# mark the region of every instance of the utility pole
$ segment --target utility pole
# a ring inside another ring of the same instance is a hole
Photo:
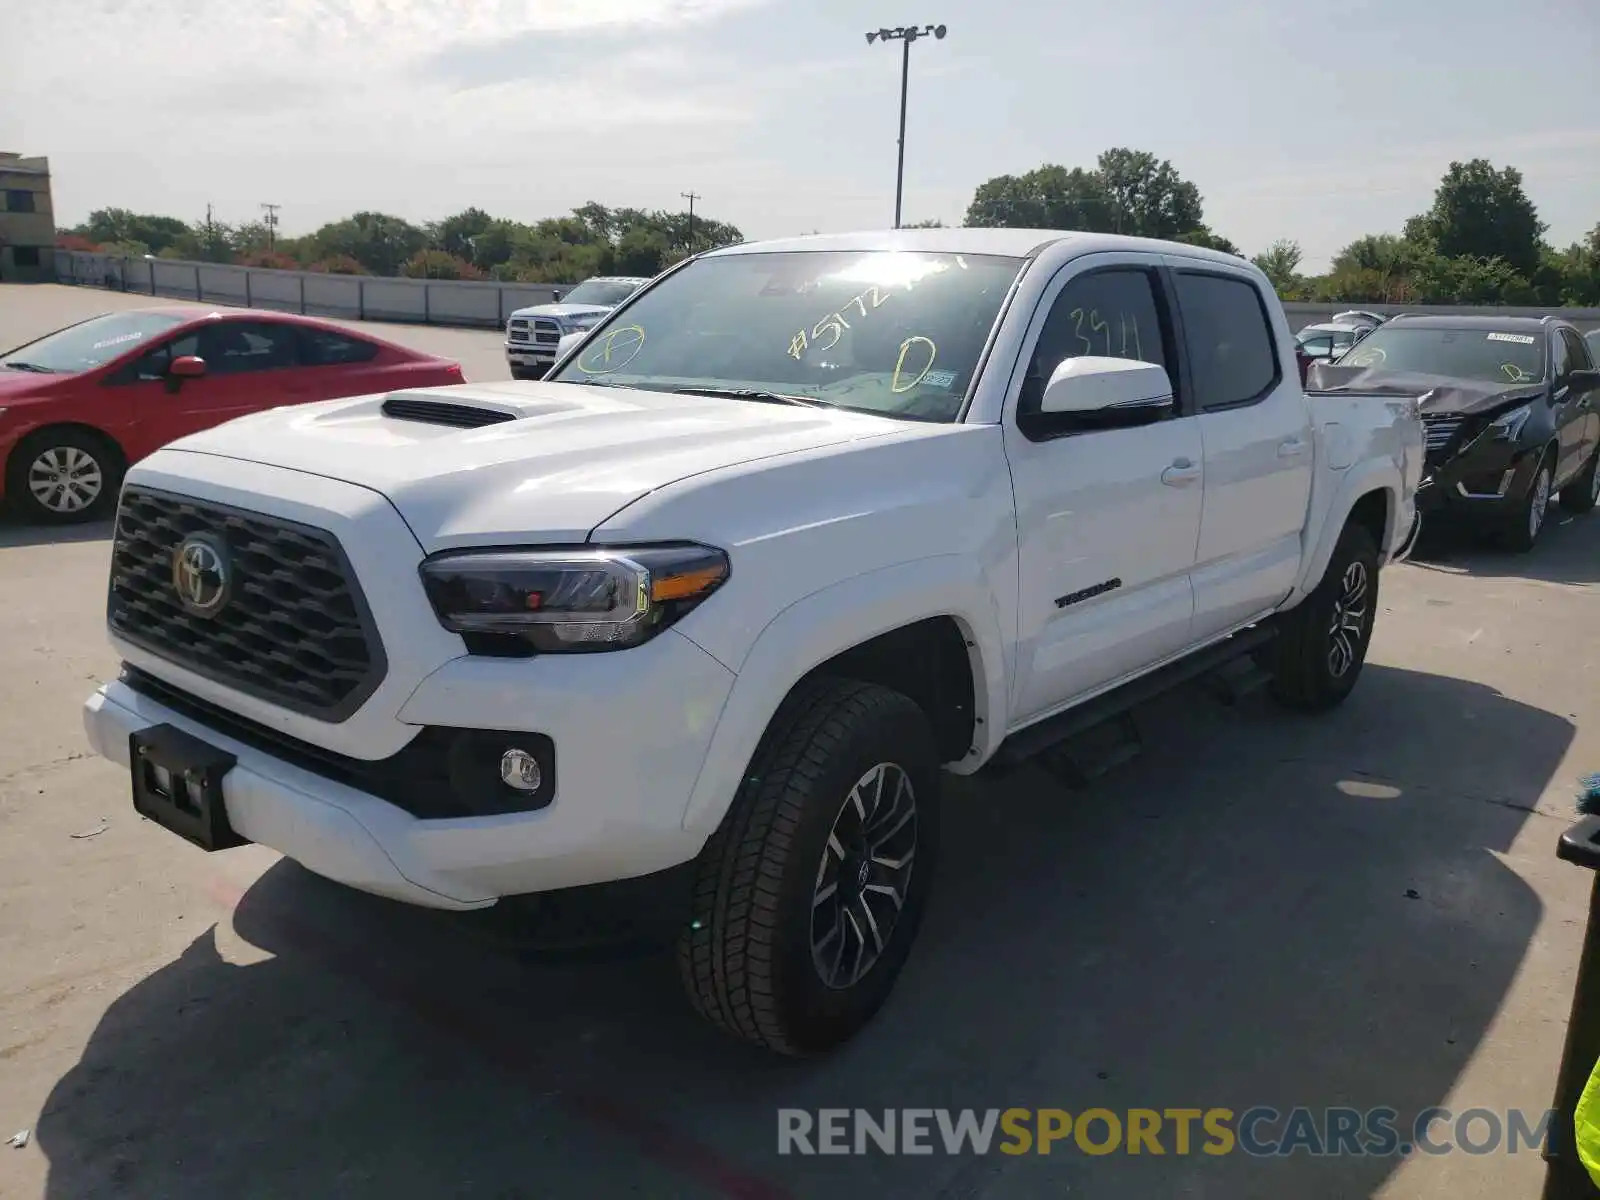
[[[897,39],[902,42],[902,68],[894,228],[901,228],[905,139],[909,70],[909,57],[911,44],[920,38],[931,36],[941,40],[947,35],[947,27],[941,24],[936,26],[887,28],[867,32],[865,36],[869,45],[877,41],[886,42]]]
[[[268,238],[268,253],[274,252],[275,244],[275,233],[279,222],[277,213],[281,205],[263,202],[260,206],[265,214],[263,223],[266,229]]]
[[[694,204],[696,200],[704,197],[691,191],[679,194],[689,201],[688,218],[688,251],[691,256],[694,252]]]

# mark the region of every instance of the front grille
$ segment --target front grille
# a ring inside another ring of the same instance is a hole
[[[442,819],[540,810],[552,802],[555,784],[553,743],[544,735],[499,733],[424,726],[406,746],[385,760],[359,760],[299,740],[225,710],[134,667],[124,665],[120,679],[130,689],[214,731],[306,771],[382,799],[420,819]],[[497,786],[498,750],[508,742],[528,745],[548,766],[543,786],[533,793],[515,793]]]
[[[561,336],[561,327],[558,321],[547,318],[537,318],[533,321],[534,341],[545,344],[558,344]]]
[[[523,342],[530,340],[529,323],[526,319],[512,319],[508,326],[508,341]]]
[[[115,634],[208,679],[290,710],[332,722],[346,720],[380,684],[388,666],[364,597],[340,545],[329,532],[273,517],[139,487],[125,488],[115,529],[107,619]],[[211,615],[197,615],[180,601],[173,564],[180,546],[193,534],[206,534],[227,563],[227,597]]]
[[[1425,434],[1426,448],[1429,452],[1442,451],[1448,446],[1462,425],[1463,419],[1460,415],[1451,414],[1435,416],[1423,416]]]
[[[513,413],[495,409],[437,401],[400,397],[391,397],[382,404],[381,411],[390,418],[460,428],[477,428],[515,420]]]

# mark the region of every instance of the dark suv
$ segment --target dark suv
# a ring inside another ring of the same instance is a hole
[[[1389,387],[1425,393],[1420,407],[1427,434],[1426,468],[1417,503],[1432,521],[1465,523],[1498,534],[1511,549],[1531,550],[1542,529],[1549,501],[1558,493],[1564,509],[1588,513],[1600,497],[1600,377],[1589,345],[1574,326],[1553,318],[1401,315],[1374,330],[1330,367],[1318,368],[1322,386]]]

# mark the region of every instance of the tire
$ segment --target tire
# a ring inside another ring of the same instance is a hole
[[[1342,703],[1353,689],[1363,667],[1374,624],[1378,600],[1378,555],[1372,535],[1358,524],[1345,525],[1321,582],[1300,604],[1285,615],[1269,654],[1275,699],[1287,707],[1303,711],[1324,711]]]
[[[547,372],[548,368],[536,368],[512,367],[511,372],[513,380],[528,381],[536,381],[542,379]]]
[[[1515,553],[1528,553],[1534,548],[1544,527],[1552,490],[1553,474],[1553,454],[1547,452],[1542,458],[1525,495],[1501,531],[1500,541],[1505,548]]]
[[[125,468],[120,450],[109,439],[83,428],[63,427],[37,431],[21,441],[12,454],[7,466],[6,495],[23,520],[36,524],[63,525],[103,519],[114,508]]]
[[[1559,498],[1562,508],[1569,512],[1580,514],[1591,512],[1600,500],[1600,446],[1596,447],[1585,469],[1561,490]]]
[[[797,688],[775,714],[731,809],[698,858],[690,924],[679,937],[678,960],[683,984],[694,1007],[712,1024],[734,1037],[792,1057],[831,1050],[857,1033],[884,1004],[910,951],[926,903],[938,850],[938,757],[928,719],[909,698],[877,685],[825,678]],[[860,858],[862,827],[876,831],[878,854]],[[873,959],[875,929],[883,946]],[[847,910],[861,938],[843,918]]]

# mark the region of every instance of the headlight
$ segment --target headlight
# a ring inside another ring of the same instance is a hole
[[[442,625],[453,632],[502,634],[522,638],[541,652],[610,650],[640,645],[691,611],[729,578],[729,561],[722,551],[694,543],[653,546],[539,551],[450,551],[425,560],[420,568],[425,591]]]
[[[1522,430],[1532,413],[1532,404],[1527,404],[1511,410],[1499,416],[1491,423],[1490,427],[1498,440],[1515,441],[1520,435]]]
[[[600,320],[603,314],[593,314],[584,316],[570,317],[565,320],[565,326],[571,331],[586,331],[593,328]]]

